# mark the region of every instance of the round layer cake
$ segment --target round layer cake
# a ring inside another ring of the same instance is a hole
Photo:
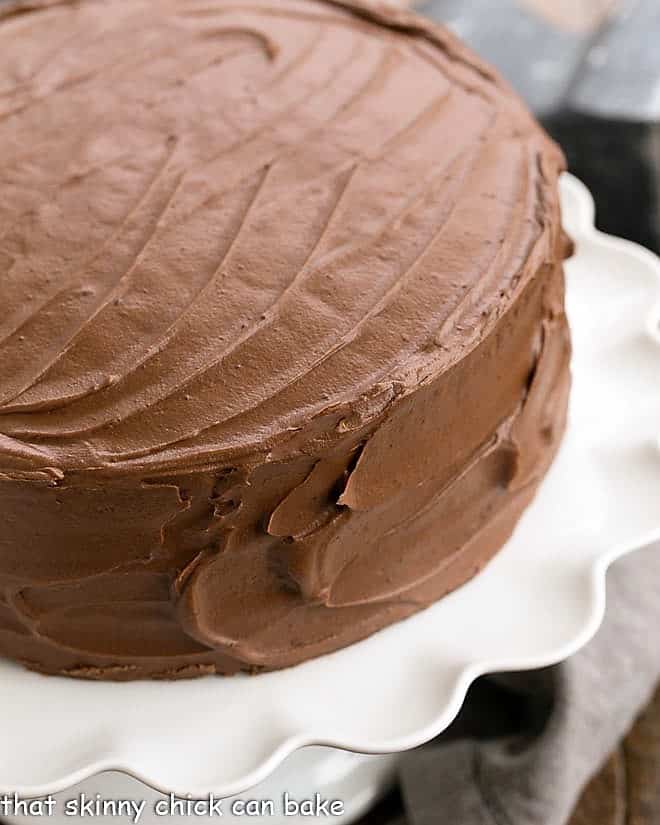
[[[102,679],[168,678],[280,668],[341,648],[423,608],[473,577],[504,544],[551,462],[563,432],[569,385],[569,336],[563,305],[565,251],[557,188],[563,157],[505,83],[449,33],[410,13],[331,0],[30,0],[1,6],[0,36],[0,653],[43,672]]]

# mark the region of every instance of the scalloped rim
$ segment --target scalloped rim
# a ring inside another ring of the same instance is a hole
[[[660,538],[660,525],[632,547],[627,544],[615,548],[597,558],[590,571],[591,610],[588,619],[567,643],[534,656],[505,659],[483,660],[466,665],[457,675],[450,699],[442,710],[426,725],[405,736],[360,741],[307,734],[283,735],[282,740],[265,759],[240,779],[213,789],[215,794],[226,797],[242,793],[263,781],[293,753],[304,747],[318,745],[367,754],[396,753],[412,749],[432,739],[448,727],[460,710],[470,685],[479,677],[487,673],[540,668],[560,662],[576,652],[592,638],[602,623],[606,604],[606,573],[612,563],[623,556]],[[595,204],[587,188],[571,175],[564,175],[561,182],[562,193],[579,205],[570,227],[571,234],[583,244],[592,244],[635,259],[658,283],[658,298],[645,320],[645,331],[660,347],[660,260],[654,254],[631,242],[611,237],[597,230],[594,225]],[[204,797],[210,789],[187,785],[185,789],[165,786],[158,778],[131,765],[131,757],[125,754],[111,753],[107,751],[83,767],[47,784],[12,787],[10,791],[25,797],[36,797],[60,792],[104,771],[117,771],[128,775],[159,792]],[[0,780],[0,793],[4,787]]]

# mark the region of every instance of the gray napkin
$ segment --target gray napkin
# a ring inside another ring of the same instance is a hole
[[[409,753],[403,761],[401,780],[408,825],[565,825],[586,783],[598,770],[633,723],[638,713],[650,700],[660,677],[660,645],[657,634],[660,623],[660,546],[653,546],[618,561],[608,573],[608,603],[605,621],[595,638],[581,652],[559,666],[529,673],[501,675],[483,679],[469,697],[454,728],[430,746]]]

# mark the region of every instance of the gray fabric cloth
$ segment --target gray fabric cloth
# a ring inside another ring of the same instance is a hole
[[[585,784],[596,773],[652,696],[660,676],[660,546],[652,546],[616,562],[608,574],[608,603],[605,621],[594,639],[580,652],[561,665],[536,672],[488,677],[472,692],[456,725],[435,743],[406,755],[402,768],[402,789],[407,811],[406,825],[565,825]],[[497,735],[498,726],[504,728],[504,735]],[[488,719],[494,734],[488,732]]]

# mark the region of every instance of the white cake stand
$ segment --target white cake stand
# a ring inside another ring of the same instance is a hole
[[[535,668],[558,662],[578,650],[597,630],[605,608],[605,571],[616,558],[660,537],[660,308],[660,261],[635,245],[595,232],[591,197],[580,183],[567,175],[562,182],[565,225],[577,244],[577,255],[568,265],[568,307],[574,338],[574,382],[568,431],[558,459],[508,545],[481,576],[431,608],[348,649],[281,672],[254,677],[210,678],[176,683],[99,684],[39,676],[7,662],[0,663],[0,791],[29,797],[63,791],[103,771],[122,771],[93,779],[87,787],[108,797],[120,797],[128,774],[155,789],[196,796],[241,794],[252,799],[278,799],[285,790],[304,799],[317,792],[345,802],[346,814],[331,821],[349,823],[378,795],[391,778],[395,757],[364,757],[356,754],[397,753],[421,744],[443,731],[455,716],[473,679],[486,672]],[[133,798],[155,799],[151,791],[132,784]],[[277,816],[251,822],[278,822]]]

